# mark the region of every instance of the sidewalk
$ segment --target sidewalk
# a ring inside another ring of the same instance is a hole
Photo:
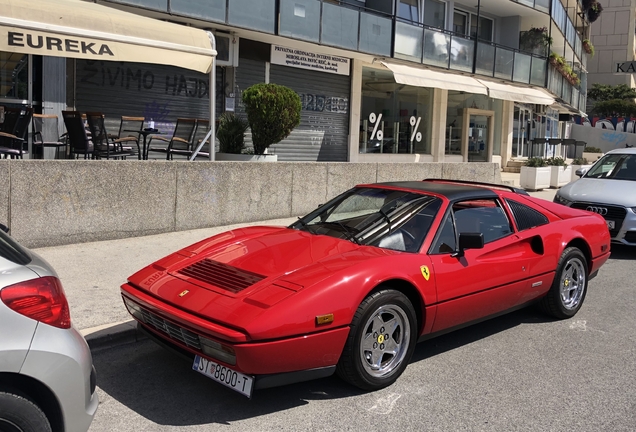
[[[128,341],[133,341],[136,336],[135,326],[122,302],[120,294],[120,285],[126,281],[128,276],[149,264],[177,250],[195,242],[227,230],[254,225],[288,225],[295,221],[294,217],[218,227],[107,241],[66,245],[62,246],[33,249],[47,260],[57,272],[62,282],[69,302],[73,324],[86,338],[91,346],[96,347]],[[550,189],[530,194],[551,201],[557,190]],[[507,177],[501,179],[514,181],[515,174],[505,173]]]

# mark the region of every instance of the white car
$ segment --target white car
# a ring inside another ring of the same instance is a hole
[[[564,205],[597,213],[606,219],[612,242],[636,246],[636,148],[624,148],[610,151],[601,158],[586,172],[583,170],[576,173],[582,178],[568,184],[557,191],[553,201]]]
[[[7,233],[6,226],[0,225],[0,432],[49,432],[53,431],[84,432],[88,430],[97,408],[96,377],[89,348],[84,338],[72,327],[68,304],[62,285],[55,272],[41,257],[16,243]]]

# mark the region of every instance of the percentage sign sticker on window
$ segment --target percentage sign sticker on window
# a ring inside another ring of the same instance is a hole
[[[372,140],[376,139],[381,141],[383,138],[383,131],[378,129],[382,119],[382,113],[378,114],[377,119],[375,113],[371,113],[369,116],[369,122],[374,125],[372,133],[370,139]]]
[[[410,124],[412,127],[412,129],[410,141],[417,140],[415,141],[420,142],[422,139],[422,133],[417,131],[419,127],[421,120],[421,116],[416,119],[415,115],[410,118]]]

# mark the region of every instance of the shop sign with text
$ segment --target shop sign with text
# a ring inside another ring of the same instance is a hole
[[[332,55],[315,53],[300,49],[290,48],[275,45],[271,45],[271,63],[281,65],[342,75],[350,75],[350,59]]]

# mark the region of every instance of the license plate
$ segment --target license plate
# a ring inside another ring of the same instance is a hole
[[[215,381],[220,383],[250,398],[252,393],[254,380],[253,376],[248,376],[216,363],[216,362],[203,358],[196,354],[192,368],[192,369],[207,376]]]
[[[615,221],[611,220],[607,220],[606,222],[607,222],[608,229],[612,230],[615,229]]]

